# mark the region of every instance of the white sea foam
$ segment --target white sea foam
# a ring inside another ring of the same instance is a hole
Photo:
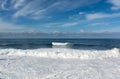
[[[28,49],[29,50],[13,49],[0,49],[0,79],[120,79],[120,62],[119,53],[119,49],[115,48],[110,50],[80,50],[60,48],[42,49],[42,48],[40,49],[36,49],[32,50]],[[51,59],[53,58],[58,58],[56,59]],[[59,59],[59,58],[63,58],[64,59]],[[84,60],[85,59],[89,59],[88,60]],[[91,59],[93,59],[94,60],[89,60]],[[80,59],[84,59],[82,60]],[[75,58],[77,59],[74,59]],[[103,60],[100,60],[101,59]]]
[[[39,57],[52,58],[56,58],[71,59],[99,59],[113,57],[119,57],[120,51],[119,53],[119,49],[115,48],[110,50],[77,50],[73,49],[57,48],[43,48],[39,49],[29,49],[25,50],[19,49],[0,49],[0,55],[8,55],[23,56],[30,56]]]
[[[52,42],[52,45],[55,46],[62,46],[71,45],[71,43],[65,42],[66,43],[58,42]]]

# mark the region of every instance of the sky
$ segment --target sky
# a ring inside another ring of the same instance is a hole
[[[72,33],[95,32],[120,32],[120,0],[0,0],[0,32],[38,32],[57,33],[61,32],[64,33]]]

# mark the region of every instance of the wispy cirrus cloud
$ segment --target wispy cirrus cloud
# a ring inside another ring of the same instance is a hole
[[[68,27],[75,26],[79,24],[79,22],[68,22],[70,23],[65,23],[61,26]]]
[[[120,16],[120,13],[115,13],[111,14],[107,13],[94,13],[92,14],[86,14],[86,19],[89,20],[100,19],[105,18],[109,18],[116,17]]]
[[[17,9],[22,6],[25,5],[25,0],[13,0],[15,10],[16,9]]]
[[[41,25],[42,26],[49,28],[50,27],[70,27],[79,25],[79,21],[75,22],[61,22],[53,23],[49,23]]]
[[[0,6],[2,10],[15,10],[21,7],[22,5],[23,7],[28,0],[1,0],[0,2]]]
[[[111,21],[113,21],[113,19],[119,20],[120,14],[120,10],[119,12],[120,6],[120,0],[81,0],[41,0],[0,0],[0,17],[4,20],[0,20],[0,30],[3,31],[14,30],[14,31],[22,29],[30,29],[30,28],[39,30],[52,31],[56,30],[61,31],[72,31],[71,29],[72,27],[74,31],[79,31],[78,28],[83,30],[80,31],[82,32],[87,30],[98,30],[100,29],[95,26],[102,26],[101,29],[105,29],[106,26],[108,28],[119,25],[119,23],[112,25]],[[100,23],[106,20],[106,22],[110,23],[111,26],[105,25],[104,23]],[[108,19],[108,18],[110,18],[109,22]],[[10,19],[11,21],[8,20]],[[23,28],[26,27],[28,28]],[[100,3],[98,2],[100,1]],[[103,27],[104,25],[105,27]],[[111,4],[113,5],[110,5]]]
[[[64,12],[76,9],[82,7],[97,3],[98,2],[102,0],[88,1],[90,0],[78,0],[74,1],[70,0],[50,0],[52,1],[44,0],[1,0],[0,3],[1,10],[9,10],[14,12],[10,15],[13,16],[15,18],[23,17],[35,19],[44,19],[44,18],[48,19],[52,17],[52,14],[60,12]],[[80,12],[80,15],[85,14],[82,12]]]
[[[120,13],[119,12],[117,13],[106,13],[102,12],[88,13],[80,12],[76,15],[71,16],[67,19],[78,21],[78,20],[81,21],[79,20],[83,21],[90,20],[88,21],[92,20],[99,19],[111,18],[120,17]]]
[[[119,10],[120,8],[120,0],[109,0],[107,1],[113,5],[114,6],[110,8],[113,10]]]

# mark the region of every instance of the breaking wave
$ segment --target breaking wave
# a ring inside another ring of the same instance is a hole
[[[40,49],[28,49],[24,50],[20,49],[0,49],[0,55],[5,55],[12,56],[10,55],[21,56],[30,56],[39,57],[52,58],[56,58],[71,59],[99,59],[106,58],[115,57],[119,57],[119,55],[120,53],[118,48],[116,48],[108,50],[77,50],[73,49],[57,48],[42,48]]]
[[[72,45],[72,43],[66,42],[65,43],[59,42],[52,42],[52,45],[55,46],[61,46]]]

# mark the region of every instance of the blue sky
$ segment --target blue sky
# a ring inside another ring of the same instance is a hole
[[[34,32],[38,31],[51,33],[56,32],[70,32],[74,33],[85,32],[120,32],[120,0],[0,0],[0,32],[21,32],[30,31]]]

